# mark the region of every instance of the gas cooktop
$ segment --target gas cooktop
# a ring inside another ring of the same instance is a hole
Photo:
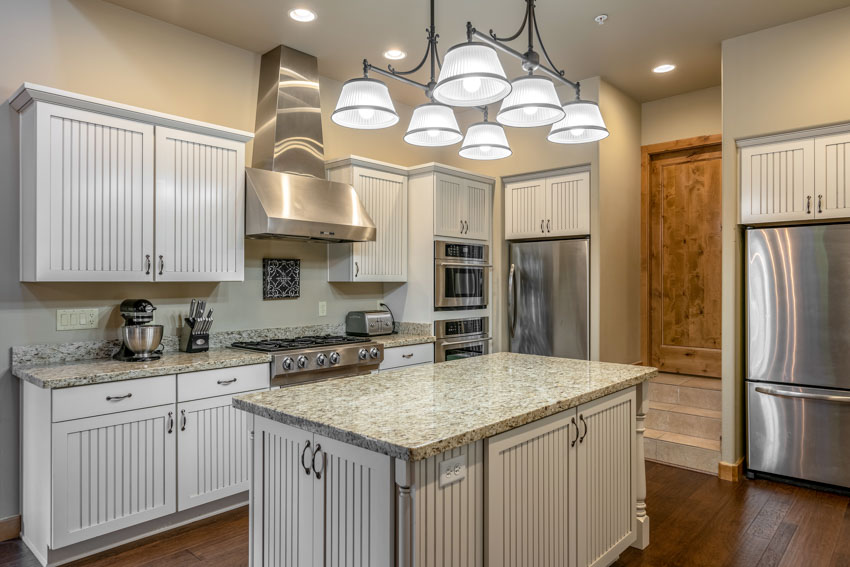
[[[235,342],[230,345],[234,348],[266,352],[280,352],[312,348],[363,343],[370,342],[369,339],[361,337],[326,335],[319,335],[315,336],[308,336],[284,339],[274,339],[259,341],[253,341]]]

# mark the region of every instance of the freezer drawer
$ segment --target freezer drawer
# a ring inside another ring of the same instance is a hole
[[[850,434],[850,393],[838,390],[747,382],[748,426],[748,467],[753,470],[850,488],[850,451],[846,450],[847,439]]]

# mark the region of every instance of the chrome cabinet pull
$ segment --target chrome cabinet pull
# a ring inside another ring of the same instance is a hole
[[[311,445],[311,441],[307,440],[301,454],[301,465],[305,472],[308,477],[311,472],[311,467],[309,464],[305,463],[304,458],[307,451]]]
[[[117,396],[106,396],[106,401],[120,401],[126,399],[128,399],[132,397],[132,393],[126,393],[128,394]]]
[[[551,232],[550,225],[551,221],[550,219],[546,221],[546,230],[547,232]]]
[[[540,226],[541,230],[541,233],[545,233],[544,228],[544,220],[541,220]]]
[[[160,265],[159,270],[159,275],[163,275],[164,268],[165,264],[164,263],[164,259],[163,255],[159,255],[159,261]]]
[[[356,279],[359,275],[359,263],[355,261],[355,277]]]
[[[145,273],[146,275],[150,275],[152,265],[151,260],[151,258],[149,254],[145,254],[146,264],[146,269]]]
[[[185,410],[181,410],[181,416],[182,420],[181,427],[181,431],[185,431],[187,426],[187,419],[186,412]]]
[[[173,412],[169,410],[168,415],[168,428],[167,433],[170,434],[173,432],[174,422]]]
[[[850,403],[850,396],[846,396],[822,394],[816,394],[766,387],[758,386],[754,388],[756,392],[774,396],[822,401],[838,403]]]
[[[408,359],[413,357],[415,355],[412,353],[408,353],[410,354],[402,354],[402,358]]]
[[[818,197],[818,208],[817,210],[818,214],[823,213],[822,203],[823,199],[823,195],[819,194]]]
[[[321,477],[325,467],[324,454],[322,451],[320,444],[317,444],[314,452],[313,453],[311,467],[316,476],[317,479],[321,479]],[[322,465],[321,471],[316,469],[316,456],[321,453],[321,457],[320,461]]]
[[[234,377],[228,380],[219,380],[218,379],[217,384],[222,385],[229,385],[234,383],[238,380],[236,379],[238,378]]]
[[[588,432],[588,425],[584,418],[582,414],[579,414],[579,419],[584,426],[584,431],[579,439],[579,443],[583,443],[584,440]]]
[[[575,437],[571,442],[571,447],[574,447],[578,441],[579,437],[579,428],[577,423],[575,417],[572,417],[571,420],[572,425],[575,429]]]
[[[810,214],[811,212],[811,199],[812,199],[811,195],[810,195],[806,197],[806,214]]]

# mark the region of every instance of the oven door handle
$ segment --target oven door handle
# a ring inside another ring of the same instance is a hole
[[[513,337],[515,332],[517,309],[516,290],[516,265],[511,263],[508,280],[508,303],[509,301],[508,310],[510,315],[509,326],[510,336]]]
[[[439,266],[465,267],[470,268],[494,268],[491,264],[464,263],[465,262],[439,262]]]
[[[759,393],[781,397],[798,398],[840,403],[850,403],[850,396],[846,396],[819,394],[814,394],[767,387],[757,386],[754,390]]]
[[[478,338],[460,341],[442,342],[438,345],[442,347],[474,343],[492,341],[492,337],[487,337],[485,338]]]

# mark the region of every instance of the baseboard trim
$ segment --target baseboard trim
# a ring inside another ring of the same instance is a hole
[[[721,480],[733,482],[739,482],[743,476],[743,465],[744,457],[740,457],[735,463],[727,463],[722,461],[718,463],[718,476]]]
[[[0,520],[0,542],[18,538],[20,537],[21,527],[21,516],[19,515]]]

